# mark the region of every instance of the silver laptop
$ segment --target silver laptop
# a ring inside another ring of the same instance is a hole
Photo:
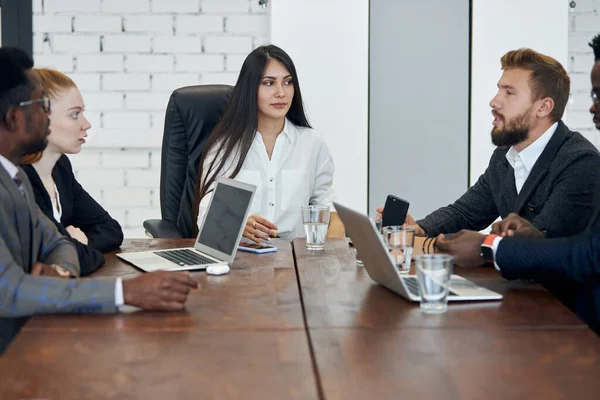
[[[366,269],[371,279],[403,297],[411,301],[420,301],[419,288],[416,276],[400,274],[391,259],[387,247],[378,232],[373,221],[366,215],[350,209],[334,201],[334,206],[340,217],[348,234],[359,253]],[[499,300],[502,299],[502,295],[480,286],[457,275],[452,275],[450,284],[448,301]]]
[[[212,197],[203,219],[194,247],[165,250],[122,253],[116,255],[122,259],[145,271],[168,270],[172,271],[204,269],[210,265],[219,264],[225,264],[229,265],[233,262],[252,202],[256,187],[248,184],[225,178],[218,178]]]

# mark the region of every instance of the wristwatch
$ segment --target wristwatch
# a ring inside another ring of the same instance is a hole
[[[486,263],[494,263],[493,244],[494,240],[498,237],[500,237],[499,235],[493,234],[489,234],[491,235],[487,235],[483,242],[481,246],[481,252],[480,254]]]
[[[74,275],[69,271],[65,268],[61,266],[56,264],[51,264],[52,268],[61,276],[71,278],[75,278],[76,276]]]

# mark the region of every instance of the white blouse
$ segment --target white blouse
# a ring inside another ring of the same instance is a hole
[[[54,219],[58,222],[61,223],[62,211],[60,200],[60,195],[57,187],[54,183],[54,188],[56,196],[55,200],[50,195],[52,206]]]
[[[282,133],[277,137],[271,159],[269,158],[261,135],[257,132],[240,171],[234,179],[257,186],[249,215],[257,214],[267,219],[275,224],[281,237],[295,237],[303,235],[301,205],[326,205],[331,207],[335,197],[333,186],[334,164],[323,136],[309,128],[297,127],[286,119]],[[200,201],[198,221],[199,227],[212,196],[212,191]],[[236,157],[230,155],[225,164],[223,176],[229,177],[235,166]],[[209,153],[203,166],[204,172],[215,156]]]

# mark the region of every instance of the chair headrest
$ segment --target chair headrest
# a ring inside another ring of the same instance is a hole
[[[229,85],[201,85],[179,88],[173,92],[167,106],[161,156],[161,171],[160,198],[162,219],[175,222],[183,237],[192,237],[196,221],[192,221],[193,217],[193,204],[199,164],[205,142],[223,113],[230,99],[233,87]]]

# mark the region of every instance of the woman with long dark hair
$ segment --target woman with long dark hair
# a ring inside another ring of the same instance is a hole
[[[207,141],[200,164],[197,189],[198,225],[201,222],[217,178],[224,176],[255,185],[257,188],[243,236],[256,242],[271,237],[293,237],[302,235],[301,206],[312,204],[331,206],[334,196],[333,184],[334,164],[323,137],[312,129],[306,117],[296,70],[291,58],[280,48],[271,45],[259,47],[250,53],[244,62],[230,101],[223,115]],[[331,214],[329,236],[343,236],[343,227],[336,213]]]

